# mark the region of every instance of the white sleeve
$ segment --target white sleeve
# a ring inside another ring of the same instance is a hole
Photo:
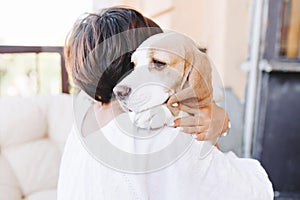
[[[230,152],[226,153],[222,157],[216,156],[215,159],[219,160],[217,166],[219,166],[219,170],[223,170],[227,177],[226,183],[224,185],[227,189],[228,196],[232,196],[232,199],[237,199],[238,194],[244,195],[239,197],[244,199],[267,200],[273,200],[274,196],[273,188],[271,183],[265,170],[257,160],[253,159],[243,158],[238,158],[234,153]]]

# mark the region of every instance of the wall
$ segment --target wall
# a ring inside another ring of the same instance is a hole
[[[166,0],[162,1],[158,0],[147,1],[137,0],[118,0],[114,1],[102,0],[94,0],[96,7],[106,7],[110,5],[115,5],[119,4],[128,5],[138,9],[147,16],[152,18],[161,26],[166,29],[171,29],[188,35],[201,45],[208,48],[208,52],[219,72],[224,82],[224,86],[228,88],[232,88],[233,92],[238,96],[240,100],[244,100],[245,87],[247,75],[240,67],[241,63],[247,59],[248,44],[248,33],[250,22],[249,18],[250,6],[250,0],[199,0]]]
[[[190,0],[184,1],[178,0],[174,0],[175,9],[172,18],[172,28],[177,31],[182,32],[190,36],[199,43],[207,47],[209,56],[211,57],[224,81],[225,87],[229,87],[232,88],[234,93],[243,101],[246,81],[246,73],[240,69],[240,65],[247,58],[249,21],[250,4],[250,0],[241,1],[239,0]]]

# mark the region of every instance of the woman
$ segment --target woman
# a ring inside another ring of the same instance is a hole
[[[131,54],[144,40],[152,35],[163,32],[161,28],[151,20],[143,16],[138,12],[134,10],[126,8],[111,8],[104,10],[98,14],[91,14],[85,18],[76,22],[65,48],[66,63],[73,78],[74,83],[97,101],[105,104],[110,102],[112,97],[112,89],[121,78],[133,68],[131,61]],[[198,133],[197,140],[215,139],[227,130],[228,122],[227,113],[213,102],[212,104],[199,110],[199,114],[195,117],[183,118],[175,121],[175,126],[183,126],[184,132],[189,133]],[[102,65],[99,67],[93,66],[91,62],[86,66],[85,59],[86,55],[93,51],[96,46],[112,36],[122,32],[137,29],[141,31],[128,32],[128,35],[121,41],[111,41],[104,43],[107,46],[102,46],[102,55],[100,55],[103,63],[114,61],[109,67]],[[170,98],[169,105],[175,103],[176,96]],[[174,114],[176,108],[169,106]],[[130,49],[129,52],[124,53],[124,48]],[[119,48],[112,52],[114,46]],[[215,126],[210,126],[211,121]]]
[[[123,112],[116,101],[112,92],[114,87],[120,80],[125,75],[133,69],[130,58],[133,51],[146,39],[152,35],[163,32],[159,26],[133,9],[116,7],[103,10],[100,14],[91,14],[76,23],[66,44],[65,50],[67,66],[75,84],[92,98],[96,102],[93,108],[98,127],[102,128],[106,128],[115,117],[119,116]],[[186,198],[177,194],[185,195],[189,193],[189,186],[186,188],[182,185],[185,192],[179,193],[177,188],[172,188],[174,177],[185,177],[170,173],[172,170],[165,174],[164,170],[149,175],[130,175],[107,168],[98,162],[85,150],[76,133],[77,130],[73,129],[67,141],[62,161],[58,189],[58,199],[65,200],[70,199],[74,200],[79,199],[91,200],[89,199],[182,199]],[[175,121],[175,127],[182,126],[184,131],[188,133],[197,133],[197,140],[205,140],[210,139],[214,142],[218,136],[227,129],[227,113],[213,103],[212,104],[199,110],[198,114],[191,117],[182,118]],[[202,189],[208,190],[212,185],[207,185],[203,182]],[[198,199],[198,194],[196,192],[191,194],[191,199]],[[260,170],[260,174],[266,181],[266,176],[264,172]],[[84,121],[88,121],[90,114],[86,114]],[[216,199],[214,194],[210,197],[205,199]],[[261,195],[264,197],[268,196],[268,192]],[[184,180],[193,180],[192,176]],[[95,48],[100,49],[100,51],[94,52]],[[83,126],[79,131],[86,129]],[[210,189],[215,192],[215,187]],[[268,191],[270,190],[270,185],[268,185]],[[173,103],[175,98],[171,98]],[[204,195],[203,190],[200,194]],[[124,32],[125,34],[117,35]],[[109,39],[116,35],[113,39]]]

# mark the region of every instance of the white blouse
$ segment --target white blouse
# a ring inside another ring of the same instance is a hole
[[[194,140],[191,135],[183,133],[178,129],[166,127],[146,139],[126,135],[115,120],[123,121],[127,114],[122,114],[102,128],[92,133],[82,139],[76,125],[74,125],[66,143],[61,163],[58,187],[58,200],[130,200],[134,199],[145,200],[178,200],[187,199],[192,200],[196,199],[215,200],[273,200],[273,192],[272,185],[265,171],[258,161],[253,159],[237,158],[233,152],[223,153],[208,143]]]

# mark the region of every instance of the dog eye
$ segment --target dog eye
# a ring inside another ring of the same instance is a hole
[[[156,68],[161,68],[167,65],[165,64],[167,63],[154,59],[153,59],[153,62]]]

